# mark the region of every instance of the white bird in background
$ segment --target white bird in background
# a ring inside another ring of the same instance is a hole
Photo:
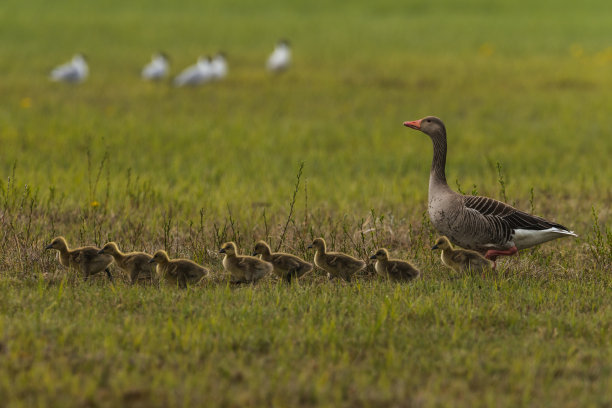
[[[223,52],[218,52],[212,60],[211,65],[212,77],[216,80],[220,80],[226,77],[228,71],[227,62],[225,56]]]
[[[89,71],[87,63],[84,55],[79,53],[74,56],[71,61],[53,69],[50,74],[50,79],[53,81],[73,83],[79,83],[83,81],[87,78]]]
[[[273,52],[268,59],[266,65],[268,70],[274,73],[279,73],[285,70],[289,67],[291,60],[291,54],[290,45],[287,40],[280,40],[277,44]]]
[[[144,80],[159,80],[164,78],[168,74],[169,64],[169,58],[164,52],[160,52],[153,55],[150,63],[145,66],[142,71],[141,76]]]
[[[209,56],[203,56],[198,59],[196,64],[186,68],[179,75],[174,78],[174,85],[178,87],[190,85],[191,86],[195,86],[209,81],[213,79],[212,66],[211,60]]]

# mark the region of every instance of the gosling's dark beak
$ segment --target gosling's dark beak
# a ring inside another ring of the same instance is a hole
[[[153,258],[149,260],[148,263],[150,264],[155,263],[155,261]]]
[[[438,249],[438,245],[434,245],[431,249],[431,250],[435,250]]]
[[[376,259],[377,258],[376,255],[372,255],[369,259]]]
[[[225,249],[221,248],[219,251],[219,253],[226,253]]]
[[[100,254],[104,254],[104,249],[100,249],[97,253]]]
[[[313,248],[313,245],[311,244],[306,248],[311,249]]]
[[[258,255],[258,254],[255,250],[252,254],[253,257],[254,255],[254,257]]]
[[[50,244],[46,246],[45,249],[45,250],[52,249],[52,244]]]

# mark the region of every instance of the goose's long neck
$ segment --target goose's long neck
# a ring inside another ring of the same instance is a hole
[[[449,192],[453,191],[448,186],[445,174],[445,170],[447,150],[447,142],[445,133],[441,132],[430,136],[433,144],[433,157],[430,172],[429,186],[430,200],[432,193],[441,192],[439,191]]]
[[[445,171],[447,148],[446,136],[442,133],[431,136],[431,138],[433,145],[433,157],[430,172],[430,184],[432,183],[438,184],[447,185]]]

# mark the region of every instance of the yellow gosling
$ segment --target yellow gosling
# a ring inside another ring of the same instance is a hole
[[[237,245],[233,242],[226,242],[221,248],[219,252],[225,254],[223,261],[223,265],[226,271],[230,273],[230,279],[232,283],[253,283],[257,281],[273,271],[273,265],[270,263],[255,257],[249,256],[242,256],[238,254]]]
[[[325,240],[322,238],[316,238],[308,248],[314,248],[315,250],[314,262],[316,266],[322,269],[328,273],[328,278],[340,277],[348,282],[350,282],[353,275],[366,267],[366,263],[362,260],[357,259],[347,254],[336,252],[327,252]]]
[[[380,248],[375,254],[370,257],[370,259],[376,259],[375,268],[378,275],[386,279],[394,281],[410,281],[420,276],[420,271],[412,264],[406,261],[395,259],[389,259],[389,252],[384,248]]]
[[[153,256],[143,252],[135,252],[125,253],[121,252],[118,246],[115,242],[109,242],[102,247],[98,253],[111,255],[119,269],[120,269],[130,277],[130,281],[132,285],[138,282],[149,283],[153,281],[155,274],[155,266],[149,263]]]
[[[454,249],[447,236],[443,236],[438,238],[431,250],[442,249],[441,258],[443,264],[459,273],[471,270],[483,272],[494,268],[496,263],[486,258],[476,251],[461,249]]]
[[[60,236],[53,239],[51,243],[45,247],[46,250],[53,249],[58,251],[58,260],[60,264],[70,269],[82,272],[86,281],[91,276],[103,271],[107,274],[109,280],[113,280],[112,276],[108,268],[113,261],[112,256],[104,254],[99,254],[99,248],[92,246],[88,246],[72,249],[70,249],[65,238]]]
[[[208,269],[188,259],[170,259],[167,253],[163,250],[158,250],[148,262],[156,264],[156,269],[158,277],[173,286],[178,286],[184,288],[189,284],[195,284],[202,280],[209,273]]]
[[[313,269],[313,265],[294,255],[280,252],[272,253],[269,245],[265,242],[260,240],[255,244],[253,256],[261,255],[261,259],[272,264],[273,266],[273,273],[280,278],[288,282],[292,282],[290,280],[299,278]]]

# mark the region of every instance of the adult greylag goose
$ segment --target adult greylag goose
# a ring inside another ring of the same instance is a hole
[[[461,272],[470,270],[475,271],[483,271],[491,269],[495,267],[494,261],[489,260],[476,251],[461,249],[454,249],[447,237],[443,236],[443,237],[438,238],[432,250],[442,249],[441,256],[442,263],[457,272]]]
[[[314,258],[315,265],[327,272],[329,278],[340,277],[350,283],[352,275],[366,267],[366,263],[362,260],[358,259],[346,254],[337,252],[327,252],[326,247],[326,241],[322,238],[316,238],[308,248],[314,248],[316,252]]]
[[[273,271],[273,264],[252,256],[242,256],[238,254],[237,245],[233,242],[226,242],[222,247],[219,252],[225,254],[223,261],[223,265],[226,271],[230,273],[232,283],[253,283],[257,281]]]
[[[149,263],[153,256],[143,252],[137,252],[123,253],[115,242],[107,242],[98,252],[98,254],[107,254],[112,256],[118,268],[128,274],[132,285],[139,282],[137,281],[150,283],[152,281],[155,274],[155,266]]]
[[[280,252],[272,253],[268,244],[264,241],[259,241],[255,244],[253,256],[261,255],[261,259],[272,264],[274,274],[286,281],[290,283],[292,279],[297,279],[313,269],[313,265],[294,255]]]
[[[65,238],[60,236],[53,239],[51,243],[45,247],[46,250],[53,249],[58,250],[58,260],[60,264],[70,269],[81,271],[86,281],[90,276],[105,271],[110,281],[114,280],[108,268],[113,261],[112,255],[99,254],[99,248],[92,246],[86,246],[73,249],[70,249]]]
[[[168,284],[182,288],[186,287],[188,283],[193,284],[198,283],[205,276],[209,273],[208,269],[188,259],[170,259],[167,253],[163,250],[158,250],[148,262],[157,264],[156,268],[159,278],[165,280]]]
[[[406,261],[395,259],[389,259],[389,252],[384,248],[380,248],[375,254],[370,257],[370,259],[376,259],[375,270],[381,277],[394,281],[408,281],[419,277],[420,271],[412,264]]]
[[[563,226],[540,217],[523,212],[507,204],[487,197],[462,195],[451,190],[446,181],[445,170],[447,147],[446,129],[442,121],[437,117],[429,116],[419,120],[404,122],[404,126],[421,131],[430,136],[433,143],[433,155],[429,183],[428,211],[431,222],[439,233],[446,236],[456,245],[484,253],[486,258],[494,260],[500,255],[511,255],[522,249],[528,248],[558,238],[577,235]]]

